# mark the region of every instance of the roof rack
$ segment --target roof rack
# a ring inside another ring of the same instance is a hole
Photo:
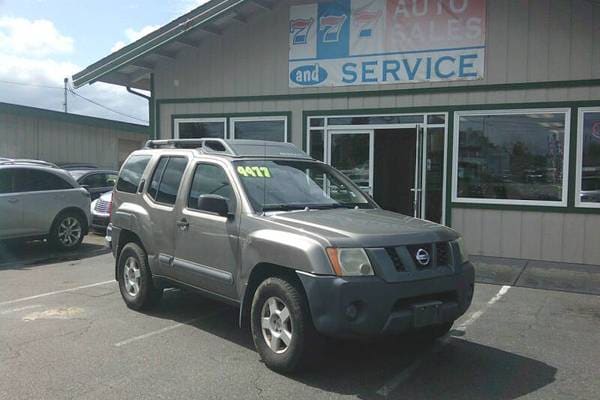
[[[58,169],[56,168],[60,168],[55,164],[48,162],[40,160],[20,159],[0,159],[0,165],[20,165],[37,166],[53,168]]]
[[[181,139],[159,140],[151,140],[147,142],[145,147],[149,149],[171,148],[174,149],[200,149],[204,152],[209,153],[215,153],[226,154],[231,156],[235,156],[237,155],[225,140],[221,139]]]
[[[290,143],[276,142],[256,140],[227,140],[215,138],[209,138],[207,139],[180,139],[158,140],[151,140],[147,142],[145,148],[150,149],[193,149],[198,150],[206,154],[217,154],[226,155],[232,157],[261,157],[284,158],[313,159],[294,145]]]

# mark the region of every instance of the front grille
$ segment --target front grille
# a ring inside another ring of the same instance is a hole
[[[95,209],[96,212],[103,213],[108,213],[110,206],[110,202],[109,202],[99,199],[96,204]]]
[[[440,243],[436,243],[437,265],[440,266],[448,266],[452,263],[450,262],[451,258],[450,247],[449,242],[438,242]]]
[[[387,247],[389,248],[385,248],[385,250],[392,261],[397,271],[401,272],[405,272],[406,270],[405,266],[404,266],[400,257],[399,257],[397,252],[395,248],[391,248]]]
[[[430,267],[433,265],[433,246],[430,242],[429,244],[409,245],[407,248],[414,263],[417,269],[422,269]]]

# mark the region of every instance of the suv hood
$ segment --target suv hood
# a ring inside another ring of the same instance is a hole
[[[347,247],[388,247],[412,244],[420,244],[458,239],[459,235],[453,230],[438,224],[379,209],[336,209],[332,210],[321,210],[278,213],[264,218],[285,225],[295,230],[300,230],[305,233],[318,236],[328,241],[332,246]]]

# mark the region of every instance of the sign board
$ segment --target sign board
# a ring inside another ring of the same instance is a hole
[[[315,3],[290,6],[289,37],[289,87],[310,87],[413,83],[420,82],[482,79],[484,75],[486,0],[334,0]]]

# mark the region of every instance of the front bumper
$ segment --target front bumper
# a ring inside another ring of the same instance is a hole
[[[299,272],[298,275],[305,289],[314,325],[318,332],[331,337],[359,337],[396,334],[407,332],[429,325],[439,324],[456,320],[465,313],[472,301],[474,286],[474,270],[471,262],[467,262],[454,274],[427,279],[389,283],[377,277],[351,277],[317,276]],[[420,312],[425,306],[430,307],[425,316]]]
[[[110,222],[110,215],[108,214],[102,214],[92,213],[92,222],[91,224],[92,228],[99,230],[105,230],[108,226]]]

